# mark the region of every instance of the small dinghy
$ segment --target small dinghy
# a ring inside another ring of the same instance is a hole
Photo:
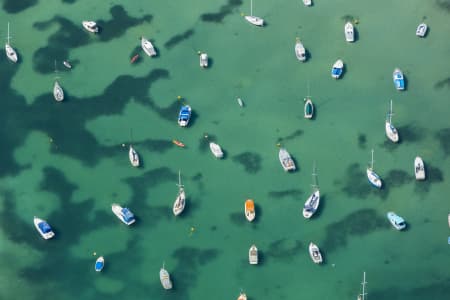
[[[96,260],[95,265],[95,271],[100,272],[104,267],[104,258],[105,257],[101,256]]]
[[[72,67],[72,65],[67,61],[63,61],[63,64],[66,68],[71,69]]]

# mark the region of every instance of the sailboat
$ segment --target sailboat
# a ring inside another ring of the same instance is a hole
[[[385,124],[385,129],[387,137],[393,142],[396,143],[399,141],[399,137],[397,129],[392,125],[392,114],[393,116],[392,109],[392,99],[390,102],[390,108]]]
[[[18,61],[18,57],[16,52],[12,46],[10,44],[9,26],[9,21],[8,24],[8,31],[7,42],[5,45],[5,50],[7,58],[14,63],[15,63]]]
[[[373,162],[374,164],[373,155],[374,151],[373,148],[371,152],[372,154],[371,166],[367,168],[366,173],[367,171],[367,176],[370,184],[375,187],[377,188],[381,188],[382,187],[382,183],[381,179],[373,170]]]
[[[59,77],[56,77],[55,80],[53,90],[54,99],[59,102],[63,101],[64,99],[64,92],[57,79]],[[55,62],[55,72],[57,75],[56,63],[56,59]]]
[[[357,300],[364,300],[366,295],[368,294],[365,291],[365,286],[367,283],[365,279],[365,277],[366,273],[364,271],[363,276],[363,282],[361,283],[362,285],[362,293],[360,294],[358,294]]]
[[[315,180],[317,175],[315,172],[315,165],[314,163],[312,176],[313,178],[313,182],[312,186],[313,190],[312,194],[309,196],[304,205],[303,212],[303,216],[308,219],[316,212],[320,202],[320,193],[316,180]]]
[[[169,290],[167,289],[172,289],[172,283],[170,278],[170,274],[168,272],[165,268],[164,263],[161,269],[160,270],[160,280],[162,285],[164,289]]]
[[[296,57],[299,61],[304,62],[306,59],[306,50],[301,42],[299,38],[296,38],[296,43],[294,48]]]
[[[304,105],[304,118],[308,119],[312,119],[314,112],[314,106],[312,102],[311,98],[309,95],[309,82],[308,84],[308,97],[307,95],[305,99],[304,97],[305,104]]]
[[[251,11],[250,15],[244,17],[250,23],[257,26],[263,26],[264,24],[264,20],[262,18],[255,16],[253,16],[253,0],[251,0]]]
[[[179,170],[179,181],[177,185],[178,185],[179,191],[173,206],[173,212],[175,216],[179,216],[177,215],[181,214],[185,207],[185,201],[186,197],[185,194],[184,187],[181,183],[181,173]]]
[[[139,158],[139,156],[135,149],[133,148],[131,144],[130,143],[129,150],[129,158],[130,162],[133,167],[139,167],[140,163]]]

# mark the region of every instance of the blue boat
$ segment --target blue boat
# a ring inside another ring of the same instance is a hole
[[[404,77],[402,71],[398,68],[396,68],[393,73],[393,78],[394,84],[397,90],[404,90],[405,88],[405,84]]]
[[[95,267],[95,271],[100,272],[104,267],[104,258],[105,257],[101,256],[96,260]]]
[[[112,210],[115,215],[124,223],[127,225],[130,225],[134,223],[135,222],[135,218],[133,213],[127,208],[121,207],[120,205],[116,204],[112,204]]]
[[[399,230],[403,230],[406,226],[405,220],[404,219],[393,212],[388,212],[387,215],[388,219],[395,229]]]
[[[178,124],[182,127],[187,127],[191,116],[191,107],[188,105],[186,105],[181,107],[178,118]]]
[[[339,79],[341,76],[343,72],[344,63],[343,62],[341,59],[338,59],[334,64],[331,71],[331,76],[336,79]]]
[[[54,233],[52,230],[51,226],[44,220],[37,217],[34,217],[34,223],[35,227],[42,237],[47,240],[53,238],[55,234]]]

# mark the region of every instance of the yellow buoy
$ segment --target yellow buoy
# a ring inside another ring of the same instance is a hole
[[[96,252],[93,252],[93,256],[96,256],[97,255]]]

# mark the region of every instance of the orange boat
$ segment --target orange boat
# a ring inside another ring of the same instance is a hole
[[[254,220],[255,216],[255,210],[254,201],[251,199],[247,199],[245,202],[245,215],[248,221],[252,222]]]
[[[131,59],[131,63],[133,63],[139,58],[139,54],[134,55]]]
[[[185,144],[180,141],[174,139],[172,142],[177,146],[181,147],[185,147]]]

